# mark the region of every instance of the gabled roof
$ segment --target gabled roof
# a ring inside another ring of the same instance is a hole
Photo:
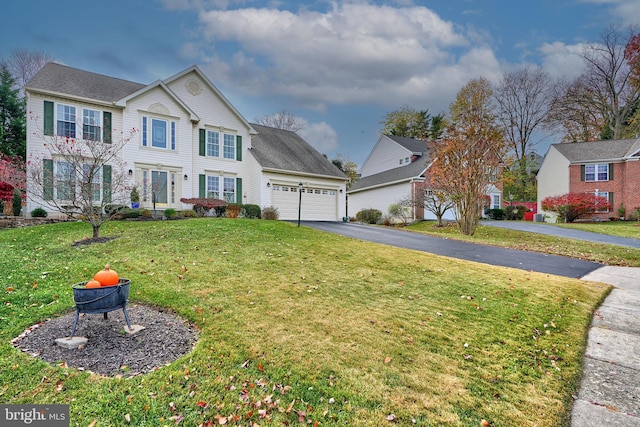
[[[394,141],[406,149],[410,151],[415,154],[421,154],[425,152],[426,148],[425,141],[420,140],[401,136],[389,135],[384,135]]]
[[[162,81],[159,80],[146,86],[135,92],[130,94],[114,103],[116,105],[122,108],[126,107],[126,103],[130,100],[142,95],[147,92],[157,87],[161,88],[165,92],[177,103],[186,111],[190,114],[190,120],[193,122],[198,122],[200,119],[194,111],[187,105]]]
[[[571,163],[586,163],[599,161],[604,162],[620,161],[637,156],[640,149],[640,139],[625,139],[623,140],[607,140],[590,142],[570,143],[553,144],[552,146],[557,150]]]
[[[250,151],[263,169],[278,172],[293,172],[347,180],[347,176],[330,161],[294,132],[255,124],[250,125],[258,132],[252,138]]]
[[[244,117],[218,89],[200,69],[200,68],[194,65],[164,80],[164,81],[168,86],[172,82],[192,72],[196,73],[209,87],[223,102],[227,106],[249,129],[249,134],[255,134],[256,132],[248,121]]]
[[[51,62],[45,65],[26,85],[26,90],[48,93],[54,95],[61,95],[98,101],[106,103],[113,103],[145,87],[146,85],[116,78],[81,70]]]
[[[386,171],[360,178],[349,190],[348,193],[360,191],[365,189],[387,185],[424,177],[425,172],[428,167],[425,157],[423,156],[418,158],[411,163],[407,165],[391,169]]]

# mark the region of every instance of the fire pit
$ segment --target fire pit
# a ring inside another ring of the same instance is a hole
[[[94,288],[85,288],[86,282],[79,283],[73,286],[73,296],[76,307],[76,313],[70,337],[74,336],[77,326],[80,313],[95,314],[100,313],[104,313],[104,318],[107,319],[107,313],[122,308],[128,329],[132,329],[130,323],[126,309],[130,286],[130,280],[121,278],[117,285]]]

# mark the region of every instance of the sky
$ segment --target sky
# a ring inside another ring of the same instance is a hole
[[[88,2],[83,0],[18,0],[4,3],[0,39],[0,57],[8,57],[16,48],[43,53],[68,66],[146,84],[169,77],[196,64],[250,123],[284,109],[296,115],[305,126],[299,133],[319,151],[331,159],[339,157],[361,165],[377,141],[385,114],[406,106],[435,115],[447,112],[458,91],[472,79],[483,77],[496,84],[504,73],[530,66],[544,68],[552,77],[575,78],[584,70],[580,55],[586,43],[596,43],[610,25],[640,25],[640,0],[519,0],[347,1],[229,0],[117,0]],[[540,134],[534,142],[536,151],[543,155],[551,143],[560,142],[556,137]]]

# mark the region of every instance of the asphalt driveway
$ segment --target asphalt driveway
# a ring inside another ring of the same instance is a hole
[[[488,264],[544,273],[573,278],[579,278],[601,267],[601,264],[566,257],[516,250],[487,245],[464,242],[416,233],[398,229],[366,225],[358,223],[328,222],[305,222],[302,225],[337,234],[362,240],[431,253],[444,256]]]

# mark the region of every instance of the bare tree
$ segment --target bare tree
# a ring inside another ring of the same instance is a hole
[[[595,108],[599,103],[600,93],[597,82],[593,81],[587,75],[583,75],[573,81],[562,83],[552,102],[552,109],[549,119],[549,126],[558,128],[562,134],[562,142],[568,143],[573,142],[579,142],[596,141],[602,139],[603,132],[606,127],[605,112],[600,108]]]
[[[526,173],[527,159],[536,142],[532,140],[534,133],[543,126],[548,117],[551,107],[555,87],[549,75],[544,70],[527,67],[523,69],[503,74],[502,81],[494,88],[494,96],[497,106],[497,119],[504,129],[507,143],[517,159],[522,173]]]
[[[1,59],[2,65],[6,66],[9,71],[15,80],[18,87],[21,93],[24,93],[24,87],[37,72],[49,62],[53,62],[54,58],[44,52],[38,51],[30,51],[23,49],[16,49],[11,52],[10,57]]]
[[[552,120],[563,128],[565,134],[562,140],[569,141],[587,141],[595,139],[618,139],[634,136],[640,128],[629,121],[640,107],[640,92],[633,68],[625,58],[625,49],[634,39],[636,28],[632,26],[623,30],[616,26],[611,26],[601,34],[600,43],[591,43],[584,49],[583,56],[586,67],[586,72],[573,82],[569,83],[554,102]]]
[[[271,115],[266,115],[256,119],[255,120],[258,124],[288,131],[297,132],[304,128],[304,124],[301,119],[294,114],[285,109],[283,109]]]
[[[99,238],[99,231],[102,224],[111,219],[113,212],[104,208],[111,204],[126,204],[131,186],[125,173],[125,163],[121,155],[122,148],[137,133],[134,128],[128,133],[113,131],[102,140],[97,134],[88,135],[78,138],[68,136],[50,135],[42,131],[36,125],[37,130],[34,136],[45,141],[43,154],[33,156],[28,159],[27,184],[27,195],[37,203],[43,203],[55,210],[72,218],[77,218],[92,225],[94,239]],[[37,121],[37,117],[30,118]]]
[[[400,203],[405,206],[414,210],[421,209],[425,209],[430,212],[433,213],[437,221],[437,227],[441,227],[444,225],[443,218],[447,211],[455,208],[455,204],[447,196],[444,191],[431,189],[424,186],[417,186],[415,191],[416,193],[413,198],[409,197],[403,199]]]
[[[637,86],[633,85],[632,75],[633,71],[625,59],[625,49],[635,35],[633,26],[625,30],[612,26],[601,35],[601,44],[590,44],[588,48],[583,55],[587,65],[587,75],[595,94],[595,108],[599,108],[603,113],[611,139],[619,139],[634,133],[635,130],[625,129],[625,123],[637,107],[640,100],[640,94]]]

